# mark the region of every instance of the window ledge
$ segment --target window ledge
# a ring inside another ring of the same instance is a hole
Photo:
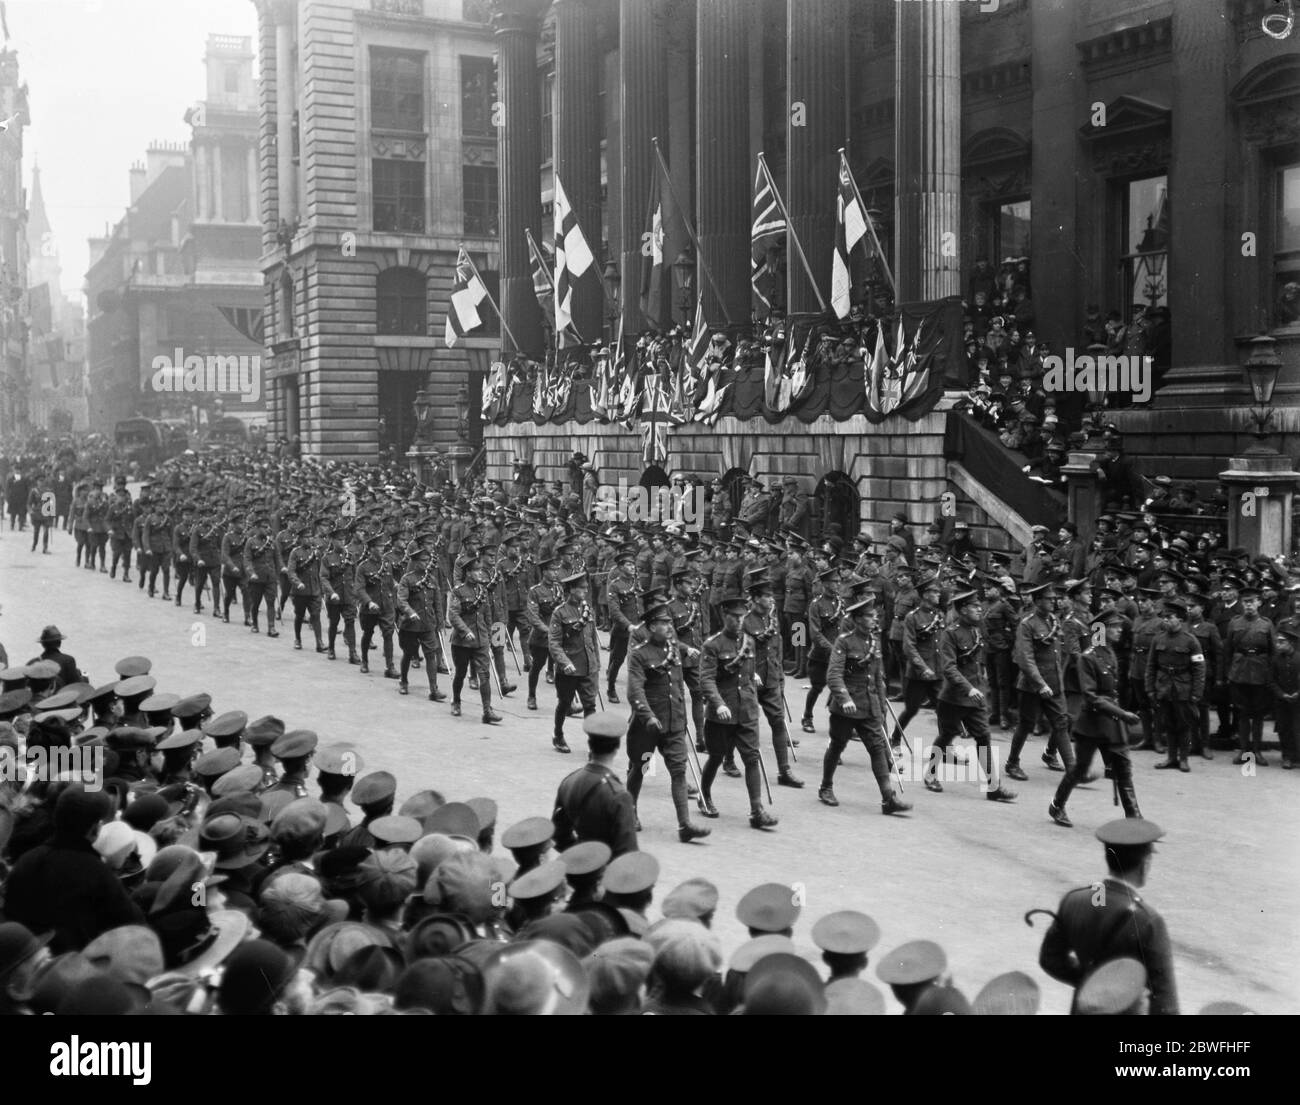
[[[400,348],[425,348],[437,346],[437,339],[431,335],[389,335],[377,334],[374,338],[375,347]]]

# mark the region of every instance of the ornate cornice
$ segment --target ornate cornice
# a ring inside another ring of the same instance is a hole
[[[1107,33],[1077,44],[1081,65],[1094,77],[1098,72],[1116,68],[1128,68],[1147,63],[1170,53],[1172,40],[1172,17],[1167,17]]]

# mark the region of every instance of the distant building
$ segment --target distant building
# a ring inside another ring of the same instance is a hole
[[[23,131],[29,122],[27,88],[20,80],[17,51],[2,49],[0,53],[0,118],[13,119],[6,131],[0,135],[0,436],[25,432],[31,427],[28,405],[28,374],[26,362],[27,325],[25,319],[27,279],[26,197],[22,182]]]
[[[182,420],[194,431],[216,413],[234,414],[248,421],[264,421],[265,402],[261,379],[261,280],[258,268],[259,237],[255,182],[257,123],[251,41],[248,37],[209,35],[205,57],[207,94],[184,113],[192,132],[191,143],[155,143],[131,170],[131,207],[106,237],[92,240],[86,293],[91,317],[87,326],[91,429],[111,433],[116,421],[136,415]],[[243,364],[256,381],[256,401],[246,401],[232,389],[215,391],[208,374],[191,374],[190,383],[203,383],[201,391],[185,388],[182,373],[188,358]],[[159,365],[165,362],[179,371],[159,388]]]

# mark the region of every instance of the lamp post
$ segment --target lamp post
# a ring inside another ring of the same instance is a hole
[[[608,335],[607,339],[611,345],[616,340],[616,329],[621,307],[620,293],[621,287],[621,274],[617,264],[611,256],[604,267],[603,274],[606,296]]]
[[[684,248],[673,262],[674,282],[678,292],[678,306],[684,325],[691,325],[691,310],[693,297],[695,264],[689,252]]]
[[[1259,443],[1251,449],[1272,453],[1261,444],[1269,434],[1273,416],[1272,398],[1282,363],[1276,347],[1276,339],[1265,334],[1253,339],[1249,344],[1249,355],[1242,367],[1256,406],[1250,411],[1257,425],[1254,434]]]

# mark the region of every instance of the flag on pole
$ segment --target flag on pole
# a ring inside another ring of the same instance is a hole
[[[751,251],[752,255],[751,282],[756,304],[761,309],[770,308],[778,272],[768,259],[770,250],[785,240],[787,225],[776,190],[765,163],[760,156],[756,173],[751,234]]]
[[[837,317],[843,319],[849,315],[851,307],[851,259],[853,251],[867,235],[869,225],[867,213],[863,208],[853,181],[851,171],[845,155],[841,152],[840,157],[831,286],[831,301]]]
[[[526,228],[525,232],[530,253],[532,282],[535,296],[545,318],[552,318],[554,314],[554,288],[549,265],[530,229]]]
[[[455,276],[449,308],[446,319],[445,342],[448,347],[454,346],[458,339],[483,325],[477,307],[487,296],[487,289],[467,251],[462,246],[458,253]]]
[[[657,165],[652,168],[652,178],[649,198],[646,230],[642,237],[642,286],[640,290],[640,310],[647,324],[661,332],[671,328],[671,292],[667,282],[670,276],[670,269],[664,259],[664,230],[661,173]]]
[[[703,309],[703,298],[701,294],[697,299],[697,305],[691,339],[688,348],[688,358],[690,365],[695,366],[699,364],[708,348],[709,332]]]
[[[555,312],[557,337],[564,335],[572,323],[572,300],[574,284],[594,266],[594,257],[568,200],[558,173],[554,179],[555,289]]]

